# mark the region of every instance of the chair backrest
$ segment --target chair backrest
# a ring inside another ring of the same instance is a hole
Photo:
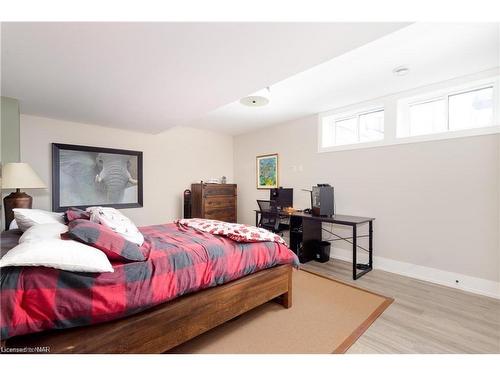
[[[271,201],[269,200],[257,200],[257,204],[258,204],[260,212],[261,211],[270,211],[271,209]]]
[[[261,213],[260,217],[259,226],[275,232],[278,230],[280,217],[279,216],[279,212],[275,207],[271,206],[271,200],[257,200]]]

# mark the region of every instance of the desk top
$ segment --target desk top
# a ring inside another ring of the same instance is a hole
[[[330,217],[324,216],[313,216],[315,215],[305,213],[301,211],[289,212],[280,209],[279,213],[280,215],[289,216],[295,216],[302,217],[303,219],[334,223],[339,224],[351,225],[356,224],[361,224],[369,222],[375,220],[375,218],[369,217],[354,216],[348,215],[344,215],[338,214]],[[253,210],[258,213],[263,212],[260,210]]]

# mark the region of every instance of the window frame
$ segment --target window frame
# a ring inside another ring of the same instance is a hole
[[[453,131],[467,130],[474,129],[487,128],[495,126],[495,119],[497,118],[498,112],[497,98],[498,94],[496,92],[496,86],[495,82],[491,82],[493,83],[480,86],[475,88],[471,88],[464,91],[464,90],[454,93],[448,93],[446,102],[446,106],[447,124],[448,132]],[[449,107],[450,101],[450,97],[482,90],[485,89],[489,89],[490,87],[492,90],[492,121],[491,125],[478,127],[462,129],[450,129],[450,112]]]
[[[403,98],[397,101],[397,109],[398,113],[396,125],[396,131],[395,138],[398,140],[435,138],[439,139],[446,138],[455,138],[454,133],[461,137],[470,135],[474,135],[484,129],[498,128],[500,124],[498,120],[499,110],[499,92],[498,94],[499,80],[497,76],[492,78],[475,81],[464,84],[426,93],[421,95],[408,98]],[[465,129],[450,129],[450,120],[449,103],[450,97],[489,88],[493,89],[492,125],[481,127],[473,127]],[[446,130],[440,132],[411,135],[411,125],[410,110],[411,106],[433,102],[433,101],[444,100],[444,113]],[[398,135],[400,126],[406,126],[408,135]]]
[[[325,113],[319,114],[318,141],[318,148],[320,152],[345,149],[359,148],[372,147],[377,144],[381,143],[384,139],[373,141],[360,141],[360,116],[378,112],[384,112],[384,134],[385,132],[385,106],[381,104],[369,106],[356,109],[358,110],[344,111],[330,111]],[[333,125],[333,138],[335,143],[337,129],[336,122],[348,120],[356,117],[357,133],[358,142],[354,143],[338,145],[323,146],[323,128],[325,121],[332,121]]]
[[[390,146],[403,144],[436,141],[467,137],[500,134],[500,69],[495,68],[491,70],[456,78],[387,95],[374,100],[370,100],[317,114],[317,153],[341,151]],[[404,104],[408,110],[408,103],[415,104],[439,99],[439,97],[446,98],[445,103],[446,126],[449,130],[449,96],[464,93],[493,86],[493,120],[491,126],[476,128],[460,129],[410,136],[397,134],[402,122],[409,120],[409,110],[404,111]],[[332,117],[342,118],[374,111],[378,108],[384,110],[384,137],[381,141],[365,142],[338,146],[332,145],[323,147],[323,132],[325,120]],[[407,119],[403,118],[406,113]]]

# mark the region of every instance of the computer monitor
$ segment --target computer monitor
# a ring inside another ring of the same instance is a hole
[[[270,199],[272,207],[278,207],[282,208],[289,207],[293,207],[293,188],[284,188],[280,187],[280,188],[270,190]]]

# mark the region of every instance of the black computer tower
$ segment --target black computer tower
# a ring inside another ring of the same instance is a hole
[[[334,216],[334,188],[331,186],[326,186],[313,186],[311,196],[312,214],[316,216]]]

